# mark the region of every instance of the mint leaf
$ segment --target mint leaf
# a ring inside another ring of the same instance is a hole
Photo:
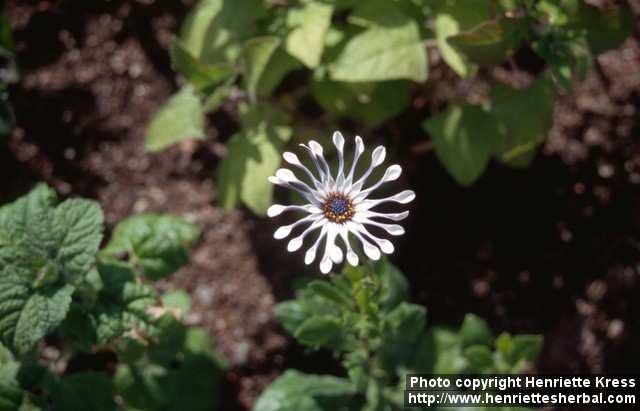
[[[467,58],[475,63],[483,65],[492,65],[501,63],[519,47],[524,39],[523,23],[525,24],[523,19],[498,18],[498,19],[487,21],[471,29],[447,38],[447,42],[463,54]]]
[[[330,76],[334,80],[351,82],[374,81],[406,79],[422,82],[427,80],[427,59],[426,48],[422,41],[418,24],[412,19],[406,16],[394,26],[373,26],[358,34],[349,40],[338,57],[329,67]]]
[[[200,233],[197,227],[177,217],[168,215],[150,214],[143,214],[126,219],[119,223],[114,230],[111,240],[101,252],[103,256],[115,258],[127,257],[128,259],[140,273],[150,279],[155,280],[166,277],[176,271],[188,261],[188,250],[198,238]]]
[[[227,146],[228,154],[220,166],[218,176],[220,195],[220,201],[225,210],[235,207],[240,200],[256,214],[263,215],[272,202],[273,190],[273,185],[267,181],[267,177],[274,174],[280,164],[280,153],[284,144],[291,136],[291,129],[285,125],[285,118],[279,113],[263,108],[253,107],[244,109],[243,116],[244,127],[242,131],[232,136]]]
[[[145,145],[146,150],[151,151],[159,151],[179,142],[188,139],[205,139],[206,135],[204,129],[204,113],[201,100],[195,89],[190,85],[186,85],[168,100],[162,108],[155,114],[148,127]]]
[[[67,315],[75,287],[95,264],[95,256],[102,237],[103,215],[97,203],[88,200],[74,199],[67,200],[56,207],[57,198],[54,191],[44,185],[39,185],[27,195],[10,204],[0,208],[0,298],[0,339],[11,349],[20,355],[27,353],[42,338],[57,328]]]
[[[8,361],[5,363],[0,362],[0,411],[14,411],[19,409],[23,401],[24,393],[17,379],[18,371],[20,367],[18,363]]]
[[[310,1],[304,5],[301,11],[294,9],[288,13],[301,12],[300,24],[291,31],[287,37],[286,42],[286,51],[299,60],[306,66],[313,69],[319,65],[324,47],[324,38],[331,22],[331,17],[333,10],[332,6],[320,2]]]
[[[284,374],[274,381],[261,395],[254,406],[254,411],[326,411],[340,409],[350,409],[356,399],[352,398],[357,392],[349,380],[330,376],[322,376],[307,374],[293,370],[287,370]]]

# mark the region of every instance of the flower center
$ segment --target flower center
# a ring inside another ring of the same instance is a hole
[[[355,213],[355,210],[352,202],[348,197],[341,193],[330,193],[323,205],[323,211],[326,218],[335,223],[343,223],[351,219]]]

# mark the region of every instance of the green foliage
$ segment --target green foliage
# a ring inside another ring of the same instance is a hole
[[[209,410],[217,408],[220,396],[219,384],[224,363],[214,354],[211,341],[203,330],[186,327],[177,319],[189,311],[190,301],[187,293],[176,291],[160,297],[153,286],[145,281],[163,278],[174,272],[188,261],[188,249],[198,238],[199,230],[191,224],[174,216],[149,214],[134,216],[117,225],[107,246],[99,252],[103,229],[102,211],[96,202],[80,199],[70,199],[59,203],[55,191],[44,185],[39,185],[26,195],[0,209],[0,410],[85,410],[116,411],[116,398],[129,409],[150,410]],[[115,352],[120,360],[115,377],[100,372],[54,373],[60,365],[50,364],[46,367],[35,362],[37,345],[49,334],[57,334],[53,348],[72,356],[79,351],[109,350]]]
[[[404,376],[408,373],[520,373],[537,357],[542,345],[542,337],[533,335],[511,335],[503,332],[496,338],[484,320],[473,314],[467,314],[458,330],[435,326],[428,327],[425,307],[406,302],[408,294],[407,281],[398,269],[385,260],[369,266],[346,267],[343,275],[332,276],[328,281],[312,281],[299,289],[295,299],[277,304],[275,313],[284,328],[303,345],[312,349],[322,348],[332,350],[346,369],[349,379],[314,375],[288,370],[265,390],[255,405],[254,411],[314,410],[389,410],[402,409]]]
[[[240,200],[257,214],[265,214],[267,209],[272,203],[273,185],[268,182],[267,177],[276,171],[280,163],[280,153],[285,142],[289,140],[292,133],[290,128],[286,124],[286,118],[281,113],[271,110],[249,107],[242,109],[242,131],[232,136],[228,144],[228,154],[220,166],[218,175],[221,204],[228,209],[235,207]]]
[[[0,68],[0,138],[7,136],[11,131],[15,125],[15,117],[11,106],[8,100],[8,94],[6,90],[7,85],[16,81],[18,76],[17,71],[15,57],[15,52],[10,23],[4,16],[0,16],[0,58],[3,62]]]
[[[512,90],[502,84],[492,84],[491,97],[481,108],[459,101],[423,120],[424,130],[432,137],[435,153],[457,182],[467,186],[478,180],[493,157],[511,167],[526,167],[534,158],[537,147],[544,141],[550,127],[551,109],[556,88],[569,92],[576,78],[584,76],[598,54],[620,45],[632,33],[632,14],[627,5],[614,5],[598,8],[582,1],[518,0],[437,1],[393,0],[339,1],[311,0],[283,5],[261,0],[202,0],[191,10],[170,50],[173,67],[188,83],[161,108],[150,123],[146,147],[154,152],[186,138],[206,139],[205,118],[226,100],[225,110],[237,112],[239,130],[226,142],[228,154],[219,170],[220,202],[227,209],[243,204],[257,214],[264,214],[272,192],[263,176],[276,169],[293,130],[319,129],[346,118],[365,128],[379,128],[408,109],[421,107],[421,99],[414,99],[428,79],[428,48],[433,44],[446,64],[461,77],[472,78],[482,66],[505,65],[523,46],[534,50],[548,66],[526,89]],[[324,112],[310,117],[305,109],[314,101]],[[247,121],[247,112],[250,117],[259,117],[259,121]]]
[[[146,277],[152,280],[161,279],[174,272],[188,261],[188,248],[199,238],[200,232],[194,225],[174,216],[153,214],[143,214],[126,219],[117,225],[110,241],[101,252],[103,256],[115,258],[124,258]]]

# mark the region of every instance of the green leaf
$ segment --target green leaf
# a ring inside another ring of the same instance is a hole
[[[24,393],[17,379],[18,372],[20,367],[18,363],[12,361],[8,361],[4,363],[0,362],[0,411],[14,411],[19,409],[23,401]]]
[[[172,68],[181,74],[198,90],[208,94],[214,88],[223,82],[234,74],[234,70],[229,65],[217,64],[219,65],[206,64],[195,58],[178,39],[174,39],[171,44],[170,53]]]
[[[419,82],[426,81],[428,67],[426,49],[421,38],[418,24],[412,18],[406,17],[393,26],[372,26],[349,40],[336,60],[328,67],[332,80],[352,82],[394,80],[399,79],[407,79]]]
[[[243,112],[243,130],[231,137],[227,145],[228,154],[221,164],[218,175],[220,194],[220,203],[226,210],[235,207],[240,200],[256,214],[264,215],[272,202],[273,186],[266,177],[274,174],[280,163],[280,153],[284,144],[291,136],[291,129],[283,124],[287,123],[280,114],[265,108],[253,107]]]
[[[252,39],[247,42],[243,54],[243,59],[245,70],[245,80],[247,89],[250,95],[255,98],[259,91],[267,90],[270,88],[263,85],[263,79],[269,78],[267,69],[281,42],[279,38],[272,36],[265,36]]]
[[[0,89],[0,137],[3,137],[9,135],[15,126],[15,116],[12,108],[8,101],[8,94],[4,91]]]
[[[55,192],[45,185],[38,185],[27,195],[20,198],[13,203],[0,208],[0,267],[10,265],[31,269],[31,280],[37,280],[40,275],[48,273],[54,278],[47,278],[48,282],[55,282],[58,275],[72,283],[78,282],[94,264],[96,251],[102,238],[103,222],[102,211],[96,202],[80,199],[70,199],[55,207],[57,201]]]
[[[162,297],[162,302],[165,307],[178,309],[182,314],[186,314],[190,311],[191,307],[191,297],[186,291],[182,290],[176,290],[164,294]]]
[[[407,301],[409,296],[409,285],[407,280],[401,270],[384,258],[376,263],[375,267],[376,273],[381,277],[382,290],[380,296],[380,305],[383,310],[389,311],[397,306],[402,302]]]
[[[293,335],[300,325],[304,322],[307,317],[307,311],[303,302],[298,300],[291,300],[280,303],[275,306],[275,315],[278,320],[289,333]]]
[[[146,137],[145,148],[149,151],[159,151],[181,141],[192,138],[199,139],[205,139],[206,135],[204,129],[204,114],[201,100],[194,88],[190,85],[184,85],[180,91],[171,97],[159,111],[155,114],[148,127]]]
[[[341,334],[341,325],[339,321],[332,316],[328,316],[313,316],[305,320],[297,329],[294,334],[295,338],[303,344],[313,347],[334,346],[339,339]]]
[[[484,345],[471,345],[464,349],[464,356],[469,363],[470,372],[479,373],[493,371],[494,360],[493,355],[489,347]]]
[[[424,121],[423,126],[431,136],[437,156],[457,182],[463,185],[470,185],[483,173],[489,162],[490,157],[501,144],[504,137],[504,130],[496,119],[478,107],[470,105],[452,107],[446,111]]]
[[[585,31],[587,41],[591,50],[595,54],[599,54],[611,49],[618,47],[623,42],[632,34],[634,22],[634,15],[626,3],[601,8],[601,9],[581,1],[579,4],[577,15],[571,17],[570,26],[575,29]]]
[[[445,62],[459,75],[463,77],[468,77],[472,75],[474,71],[473,67],[462,53],[455,49],[449,42],[449,38],[478,25],[490,18],[489,11],[490,0],[476,0],[473,7],[469,7],[468,2],[461,0],[450,0],[452,1],[442,2],[441,6],[437,9],[434,24],[437,46]]]
[[[388,81],[373,83],[351,83],[326,80],[312,82],[311,88],[312,93],[317,102],[326,110],[341,116],[349,116],[359,120],[370,127],[376,127],[402,112],[409,103],[409,85],[407,81]]]
[[[85,372],[74,374],[52,384],[51,391],[53,403],[52,407],[52,411],[84,410],[101,411],[116,411],[116,405],[114,401],[113,387],[110,378],[103,374],[95,372]]]
[[[532,158],[532,154],[536,147],[545,140],[552,123],[553,107],[553,87],[547,77],[541,76],[529,88],[522,90],[516,90],[501,86],[494,87],[492,99],[492,113],[506,128],[507,132],[504,146],[498,150],[502,160],[513,166],[526,165]]]
[[[224,62],[233,62],[240,54],[243,41],[255,34],[255,21],[264,14],[264,9],[260,0],[201,0],[187,17],[182,27],[180,38],[186,49],[197,59],[206,64],[212,64]]]
[[[127,256],[130,262],[145,276],[150,279],[155,280],[166,277],[176,271],[188,261],[188,250],[199,237],[200,233],[196,226],[180,218],[170,215],[148,214],[141,214],[124,220],[117,225],[110,241],[102,251],[102,255],[115,258]]]
[[[511,362],[517,364],[522,361],[531,362],[535,361],[541,351],[543,343],[543,337],[539,335],[517,335],[512,338]]]
[[[462,345],[465,347],[473,345],[481,345],[490,346],[493,341],[493,335],[485,320],[474,314],[467,314],[464,319],[460,331],[460,336],[462,341]]]
[[[511,54],[518,49],[524,38],[523,27],[525,23],[524,19],[502,18],[484,22],[470,29],[447,38],[447,42],[461,53],[467,58],[473,62],[482,65],[493,65],[501,63]]]
[[[385,319],[390,328],[392,333],[398,337],[406,341],[414,341],[423,333],[426,322],[426,309],[419,305],[403,302],[386,315]]]
[[[324,46],[324,39],[331,22],[331,17],[333,10],[332,6],[316,1],[311,1],[304,4],[301,14],[300,24],[289,33],[286,40],[286,51],[299,60],[309,68],[314,68],[318,66],[320,62]],[[289,13],[296,11],[297,10],[293,10]]]
[[[350,307],[352,305],[353,301],[350,296],[344,293],[335,286],[326,281],[316,280],[309,283],[307,287],[317,295],[329,301],[346,307]]]
[[[330,376],[322,376],[306,374],[293,370],[287,370],[284,374],[274,381],[261,395],[254,406],[254,411],[342,411],[350,409],[349,405],[353,402],[353,396],[357,393],[349,380]]]
[[[67,200],[56,207],[57,198],[54,191],[43,185],[39,185],[27,195],[0,209],[0,340],[20,356],[26,353],[42,338],[57,328],[67,315],[75,287],[95,264],[95,256],[102,237],[103,215],[96,202],[78,199]]]
[[[172,326],[164,329],[157,344],[153,345],[139,358],[119,366],[114,377],[114,383],[117,395],[121,397],[126,406],[138,409],[167,410],[184,410],[205,411],[218,409],[221,395],[221,383],[223,366],[213,353],[212,343],[205,331],[198,328],[187,328],[172,317],[167,316],[163,318],[171,321]]]

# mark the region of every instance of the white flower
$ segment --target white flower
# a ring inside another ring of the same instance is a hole
[[[399,165],[392,165],[387,168],[382,178],[368,188],[364,188],[365,181],[370,176],[374,169],[383,163],[386,155],[386,150],[382,145],[373,149],[370,167],[357,180],[354,174],[358,160],[364,151],[362,138],[356,135],[354,159],[347,172],[344,159],[344,137],[337,130],[333,135],[333,141],[338,153],[338,169],[335,179],[323,154],[323,147],[315,141],[309,141],[308,145],[300,144],[308,151],[317,171],[317,175],[304,166],[294,153],[286,152],[282,155],[286,162],[302,170],[306,174],[311,185],[297,178],[291,170],[284,168],[278,169],[274,176],[269,177],[270,182],[293,190],[301,194],[309,203],[304,205],[272,205],[267,212],[269,217],[277,216],[286,211],[301,211],[308,214],[289,225],[279,227],[274,234],[274,238],[281,239],[287,238],[296,227],[306,225],[305,229],[297,236],[290,240],[287,247],[288,251],[293,252],[301,248],[306,237],[317,229],[321,231],[306,252],[305,263],[310,264],[315,260],[317,251],[323,239],[326,238],[323,255],[320,260],[320,271],[325,274],[331,271],[333,265],[343,262],[343,251],[336,243],[336,238],[340,237],[345,248],[347,261],[355,267],[358,263],[358,255],[351,246],[349,234],[353,234],[361,243],[366,256],[373,260],[379,260],[381,251],[386,254],[391,254],[395,249],[389,240],[376,237],[366,227],[374,226],[382,229],[392,236],[404,235],[404,229],[400,225],[381,222],[375,219],[399,221],[407,217],[410,212],[392,213],[384,213],[372,211],[373,207],[383,203],[392,202],[407,204],[415,198],[415,193],[409,189],[392,196],[378,199],[368,199],[369,195],[384,183],[398,179],[402,170]]]

